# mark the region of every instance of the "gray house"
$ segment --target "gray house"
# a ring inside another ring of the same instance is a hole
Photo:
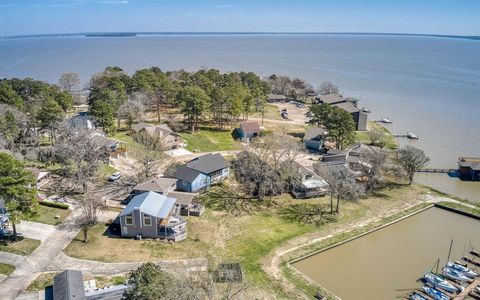
[[[354,121],[356,128],[356,130],[361,131],[366,131],[367,122],[368,118],[367,114],[359,109],[351,102],[347,102],[335,104],[335,106],[336,106],[343,109],[349,113],[352,117]]]
[[[328,183],[315,172],[313,166],[308,166],[302,165],[296,162],[293,162],[292,167],[294,172],[295,172],[300,176],[301,181],[291,192],[293,197],[296,198],[302,199],[318,197],[322,196],[328,193],[329,189]]]
[[[158,238],[176,241],[184,240],[187,236],[186,221],[175,213],[175,205],[176,199],[165,196],[155,192],[147,192],[133,197],[129,203],[119,216],[121,232],[121,237],[136,237],[140,236],[146,238]]]
[[[81,271],[73,270],[66,270],[54,276],[53,289],[53,300],[119,300],[123,298],[123,292],[131,287],[125,284],[112,286],[101,288],[89,288],[85,285]]]
[[[152,191],[163,195],[167,195],[170,192],[174,191],[176,188],[177,179],[173,178],[166,178],[162,177],[160,178],[156,178],[150,179],[135,186],[132,191],[131,194],[132,197],[143,193]]]
[[[194,159],[184,165],[178,166],[176,169],[176,173],[175,177],[178,179],[177,184],[177,189],[188,192],[198,192],[207,189],[212,185],[221,181],[227,178],[229,174],[229,168],[226,163],[225,160],[221,154],[207,154]]]
[[[339,94],[335,93],[332,94],[322,95],[316,98],[316,102],[319,104],[327,104],[338,107],[348,112],[352,117],[356,126],[356,130],[361,131],[365,131],[366,129],[367,121],[368,117],[366,113],[357,108],[358,100],[353,98],[346,98]]]
[[[304,143],[306,148],[313,151],[321,151],[324,145],[325,140],[327,136],[327,131],[323,128],[313,127],[311,127],[306,130],[303,140]]]

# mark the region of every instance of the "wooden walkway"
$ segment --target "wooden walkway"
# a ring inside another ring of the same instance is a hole
[[[438,168],[440,169],[420,169],[415,172],[432,173],[447,173],[459,171],[456,169],[442,169]]]
[[[464,291],[463,291],[455,297],[454,296],[453,300],[462,300],[469,296],[469,293],[473,291],[478,286],[480,286],[480,277],[477,277],[470,285],[466,287]]]

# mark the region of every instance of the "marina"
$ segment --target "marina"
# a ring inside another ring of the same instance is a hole
[[[452,237],[456,238],[450,252],[451,261],[460,260],[464,256],[474,259],[474,255],[468,251],[480,248],[480,221],[476,219],[445,210],[441,208],[432,207],[407,218],[347,242],[292,263],[293,267],[317,283],[324,289],[344,300],[353,299],[443,299],[429,296],[422,287],[424,283],[417,280],[420,274],[427,274],[432,272],[432,265],[439,259],[439,266],[444,266],[449,262],[448,252]],[[465,294],[447,292],[445,299],[469,299],[467,298],[451,298],[463,296]],[[448,280],[455,287],[459,287],[458,283]],[[469,268],[476,269],[473,265],[469,264]],[[351,288],[344,288],[347,283]],[[374,284],[376,289],[370,289]],[[439,274],[443,269],[439,267]],[[414,296],[413,291],[418,295]]]

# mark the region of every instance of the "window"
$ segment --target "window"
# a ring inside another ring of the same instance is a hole
[[[221,176],[223,174],[223,170],[221,169],[222,170],[218,170],[213,172],[209,174],[211,176],[209,177],[215,178],[213,177]]]
[[[127,216],[126,215],[125,220],[126,225],[133,225],[133,217],[131,216]]]
[[[151,217],[147,216],[144,216],[143,221],[144,226],[151,226],[152,224],[152,222]]]

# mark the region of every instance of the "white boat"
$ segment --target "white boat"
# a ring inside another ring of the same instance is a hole
[[[428,300],[427,298],[422,295],[417,293],[414,293],[410,295],[409,299],[412,300]]]
[[[366,113],[370,113],[370,110],[367,108],[363,107],[362,109],[361,107],[361,111]]]
[[[449,282],[443,278],[433,273],[426,273],[424,277],[427,283],[431,284],[433,287],[437,287],[442,289],[448,292],[456,292],[459,290]]]
[[[418,136],[416,134],[409,132],[407,132],[406,136],[408,137],[406,138],[413,139],[418,139]]]
[[[448,262],[447,265],[448,267],[453,269],[463,274],[468,277],[473,278],[474,278],[480,275],[479,274],[468,268],[462,265],[452,262]]]
[[[393,123],[390,119],[386,118],[383,118],[381,121],[381,122],[390,124]]]
[[[450,300],[450,297],[445,294],[442,292],[434,288],[426,287],[428,286],[423,286],[422,288],[425,293],[431,297],[436,300]]]
[[[446,267],[444,267],[443,270],[443,274],[447,277],[454,280],[471,282],[473,280],[462,273],[460,272],[459,272],[452,268]]]

